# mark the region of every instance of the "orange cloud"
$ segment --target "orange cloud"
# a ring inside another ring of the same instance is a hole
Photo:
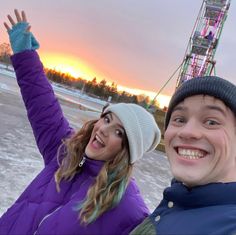
[[[119,84],[117,87],[119,91],[125,91],[135,95],[145,94],[145,95],[150,97],[151,100],[153,100],[156,95],[156,93],[151,91],[137,89],[129,88],[123,86],[119,86]],[[159,94],[156,98],[155,100],[157,101],[160,107],[161,108],[168,107],[169,102],[171,97],[166,95]]]
[[[89,67],[87,64],[78,58],[73,56],[70,56],[58,53],[54,53],[40,52],[40,56],[43,63],[46,68],[55,69],[55,70],[70,74],[74,77],[80,77],[89,80],[93,79],[95,73]]]

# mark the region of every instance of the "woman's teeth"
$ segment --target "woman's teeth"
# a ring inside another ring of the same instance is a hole
[[[100,145],[104,147],[105,145],[102,139],[97,135],[96,134],[95,139]]]

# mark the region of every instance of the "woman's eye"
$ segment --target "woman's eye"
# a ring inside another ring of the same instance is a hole
[[[123,132],[122,131],[117,129],[118,130],[115,130],[116,135],[120,137],[124,136],[123,135]]]
[[[110,122],[110,120],[108,116],[105,116],[104,119],[105,122],[108,123]]]

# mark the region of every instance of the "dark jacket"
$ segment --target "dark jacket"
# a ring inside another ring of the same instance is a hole
[[[171,235],[175,234],[182,235],[197,235],[212,234],[216,235],[231,234],[236,234],[236,183],[214,183],[202,186],[195,187],[190,189],[183,185],[182,183],[174,181],[172,185],[165,190],[163,195],[163,199],[160,204],[150,216],[131,233],[132,235],[137,234],[156,234]]]

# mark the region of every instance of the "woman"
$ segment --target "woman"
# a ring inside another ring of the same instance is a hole
[[[8,31],[13,52],[12,61],[16,74],[17,79],[36,141],[38,147],[44,159],[45,167],[27,188],[15,203],[0,219],[0,234],[115,234],[127,234],[149,214],[148,210],[131,175],[133,164],[136,160],[142,157],[145,152],[153,150],[160,141],[160,132],[152,115],[138,105],[121,103],[109,106],[105,108],[99,120],[87,122],[76,134],[70,127],[62,112],[61,108],[45,75],[39,57],[35,50],[40,46],[30,31],[24,11],[20,14],[15,9],[17,24],[10,15],[11,29],[6,22],[4,25]]]

